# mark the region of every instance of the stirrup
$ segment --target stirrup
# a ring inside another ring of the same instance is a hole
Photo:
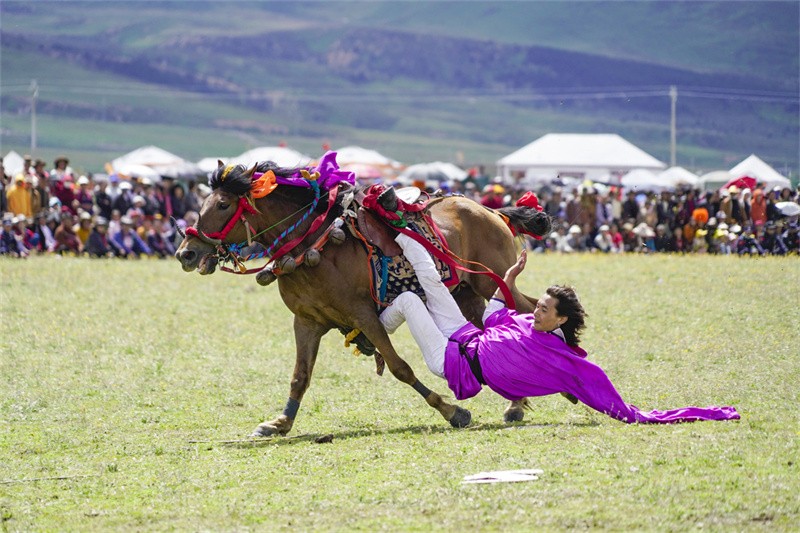
[[[377,201],[379,205],[389,212],[396,212],[398,209],[398,201],[396,193],[393,187],[388,187],[377,197]]]

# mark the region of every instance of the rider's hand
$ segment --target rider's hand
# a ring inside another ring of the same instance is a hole
[[[507,271],[504,277],[504,281],[508,284],[512,284],[516,278],[525,268],[527,260],[527,252],[524,248],[520,254],[515,264],[510,267]]]

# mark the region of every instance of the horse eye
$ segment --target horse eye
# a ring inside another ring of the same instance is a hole
[[[225,210],[229,208],[230,204],[226,202],[222,201],[218,203],[218,209],[221,210]]]

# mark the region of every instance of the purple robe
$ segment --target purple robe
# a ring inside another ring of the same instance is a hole
[[[470,368],[468,358],[477,354],[485,383],[493,391],[510,400],[568,392],[593,409],[626,423],[668,423],[707,420],[721,420],[740,419],[734,407],[687,407],[669,410],[644,412],[624,401],[602,369],[586,359],[586,351],[576,346],[569,346],[558,336],[552,333],[536,331],[533,326],[533,314],[523,314],[504,308],[490,315],[485,321],[485,330],[481,330],[469,323],[452,335],[445,354],[444,374],[449,386],[459,400],[475,396],[482,387]]]

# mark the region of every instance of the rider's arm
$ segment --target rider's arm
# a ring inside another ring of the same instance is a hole
[[[505,273],[503,280],[510,289],[514,287],[516,278],[525,269],[527,258],[527,253],[525,249],[523,249],[514,265],[511,266]],[[493,312],[506,305],[504,296],[500,288],[498,287],[487,306],[487,311],[496,304],[500,307],[495,308]],[[485,312],[484,316],[487,316]]]

